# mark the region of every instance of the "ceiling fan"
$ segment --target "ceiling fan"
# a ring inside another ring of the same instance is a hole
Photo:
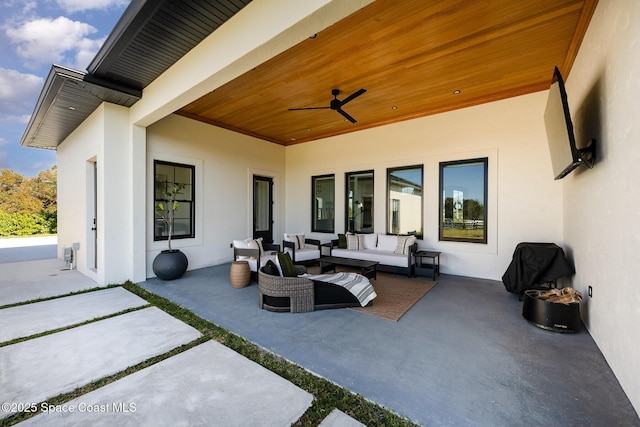
[[[302,110],[329,109],[337,111],[339,113],[352,123],[356,123],[357,121],[343,110],[342,111],[342,106],[359,96],[366,92],[366,89],[361,89],[355,92],[341,101],[336,98],[340,93],[340,89],[333,89],[331,92],[334,97],[334,99],[330,101],[330,105],[321,107],[294,108],[290,108],[289,111]]]

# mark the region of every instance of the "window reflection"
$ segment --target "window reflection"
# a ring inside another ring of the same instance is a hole
[[[407,167],[393,168],[387,170],[388,213],[387,222],[387,233],[392,234],[414,234],[422,238],[423,230],[423,166],[409,166]]]
[[[312,177],[312,231],[317,232],[324,232],[333,233],[335,226],[335,177],[332,173],[331,175],[316,176]]]
[[[459,241],[483,243],[487,243],[486,222],[487,174],[488,158],[440,163],[440,209],[441,213],[440,230],[440,240]]]
[[[346,174],[346,230],[352,232],[370,233],[374,231],[373,219],[374,185],[374,171],[362,171],[360,172],[351,172]]]

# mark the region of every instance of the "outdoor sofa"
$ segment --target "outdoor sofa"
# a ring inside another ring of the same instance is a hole
[[[377,271],[385,271],[395,273],[404,274],[411,278],[415,273],[415,261],[413,255],[417,250],[417,238],[413,235],[390,235],[377,233],[359,234],[348,233],[344,235],[339,235],[338,239],[332,240],[331,245],[331,256],[370,261],[376,261],[380,263],[377,267]]]

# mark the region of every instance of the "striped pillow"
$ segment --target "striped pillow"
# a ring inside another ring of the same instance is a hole
[[[295,247],[295,251],[301,249],[305,247],[305,235],[300,233],[301,234],[286,234],[285,232],[284,236],[284,240],[288,242],[293,242]]]
[[[409,247],[414,244],[417,240],[416,236],[411,235],[407,236],[397,236],[397,246],[394,252],[396,254],[402,254],[407,255],[409,252]]]
[[[363,235],[349,234],[346,236],[347,240],[347,249],[350,250],[358,250],[363,249]]]

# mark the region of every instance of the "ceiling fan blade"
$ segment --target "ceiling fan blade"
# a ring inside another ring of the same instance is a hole
[[[326,106],[324,107],[315,107],[297,108],[292,108],[288,109],[289,111],[302,110],[310,110],[325,109],[329,109],[332,107]]]
[[[361,89],[357,91],[343,100],[342,100],[340,104],[341,106],[349,102],[355,98],[361,95],[366,92],[366,89]]]
[[[355,123],[357,122],[354,118],[344,111],[342,109],[338,108],[336,111],[342,115],[348,120],[353,123]]]

